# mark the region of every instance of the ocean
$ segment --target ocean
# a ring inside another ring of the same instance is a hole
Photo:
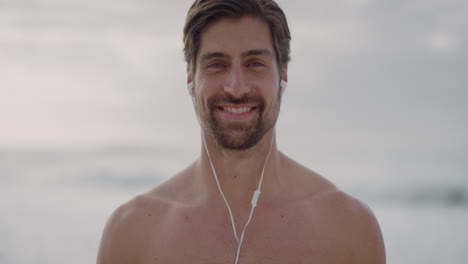
[[[23,264],[30,263],[41,264],[62,263],[79,264],[95,262],[102,231],[108,217],[117,206],[156,185],[196,158],[196,150],[132,147],[62,150],[4,150],[0,152],[0,213],[0,264]],[[387,263],[403,264],[412,263],[436,264],[441,263],[464,264],[468,258],[467,230],[468,216],[468,181],[462,177],[457,180],[444,181],[436,178],[394,179],[379,184],[361,175],[358,181],[333,179],[347,192],[367,203],[373,210],[381,226],[387,250]],[[321,169],[326,171],[326,165],[322,165]],[[315,164],[326,164],[324,160]]]

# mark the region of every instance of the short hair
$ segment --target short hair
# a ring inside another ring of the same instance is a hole
[[[184,52],[185,61],[192,67],[192,73],[194,73],[196,64],[196,57],[200,47],[201,35],[205,27],[223,18],[241,18],[247,16],[261,19],[268,24],[272,38],[273,45],[277,57],[279,70],[281,71],[284,64],[290,61],[290,43],[291,37],[285,14],[279,6],[274,0],[196,0],[190,8],[187,15],[183,32]]]

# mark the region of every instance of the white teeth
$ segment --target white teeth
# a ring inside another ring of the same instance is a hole
[[[251,108],[247,107],[235,108],[228,107],[224,108],[225,111],[237,114],[239,114],[247,112],[251,110]]]

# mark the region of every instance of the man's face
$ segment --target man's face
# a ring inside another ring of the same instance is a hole
[[[202,128],[212,136],[221,147],[232,150],[240,150],[247,149],[255,145],[274,125],[278,117],[280,106],[280,78],[287,80],[286,69],[280,74],[274,50],[268,25],[263,21],[249,17],[238,19],[223,19],[205,28],[201,35],[200,49],[197,55],[196,72],[193,80],[189,72],[189,81],[193,81],[195,86],[194,94],[196,102],[196,110],[201,122]]]

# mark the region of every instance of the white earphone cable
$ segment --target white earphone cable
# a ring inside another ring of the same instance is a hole
[[[254,193],[252,198],[251,205],[251,210],[250,214],[241,234],[241,238],[239,240],[237,233],[233,216],[232,211],[228,202],[223,192],[221,187],[217,176],[216,171],[212,162],[210,154],[207,147],[205,137],[203,133],[203,139],[204,145],[211,167],[216,182],[221,195],[225,203],[229,213],[233,229],[234,235],[238,243],[238,246],[236,255],[235,264],[237,264],[240,256],[240,251],[244,237],[247,226],[249,225],[253,215],[259,197],[261,192],[261,186],[263,181],[264,173],[272,149],[274,136],[272,138],[270,144],[270,148],[264,163],[262,170],[261,175],[257,189]]]
[[[230,216],[234,234],[234,236],[239,244],[239,237],[238,239],[236,228],[234,224],[234,220],[233,216],[232,211],[226,198],[222,190],[217,176],[216,171],[212,162],[210,154],[207,147],[205,137],[203,133],[203,138],[204,146],[208,156],[213,174],[214,174],[217,185],[223,199],[226,205]]]

